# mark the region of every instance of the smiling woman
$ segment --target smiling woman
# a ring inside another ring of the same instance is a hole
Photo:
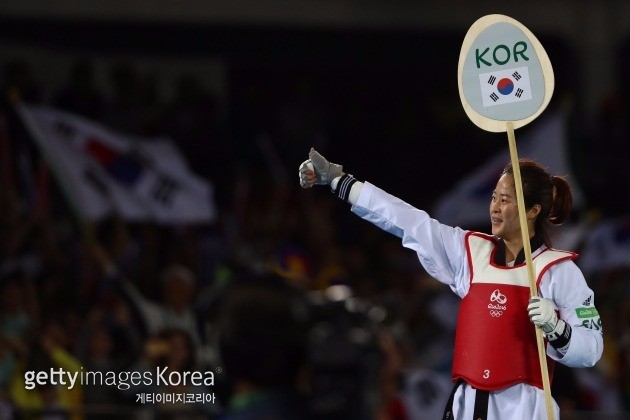
[[[522,180],[524,200],[527,211],[528,229],[531,237],[537,237],[546,247],[551,247],[550,230],[550,224],[559,225],[566,221],[571,212],[573,200],[569,185],[564,178],[550,175],[541,165],[534,161],[522,158],[519,162]],[[506,255],[507,262],[513,261],[519,251],[523,246],[520,228],[512,164],[508,164],[505,168],[492,195],[490,206],[490,214],[492,225],[492,234],[502,239],[510,253]]]
[[[598,361],[603,351],[603,341],[599,317],[594,307],[594,296],[583,275],[573,261],[578,254],[552,249],[549,237],[549,224],[561,224],[571,213],[572,197],[569,186],[563,178],[551,175],[538,163],[528,160],[519,161],[534,269],[538,276],[536,282],[539,297],[530,298],[530,289],[519,220],[513,169],[511,165],[506,166],[493,193],[489,209],[492,226],[492,235],[455,228],[441,224],[424,212],[366,182],[358,181],[344,171],[342,166],[329,162],[312,148],[308,160],[301,165],[299,171],[300,184],[304,189],[317,185],[329,185],[338,197],[352,204],[352,211],[364,219],[401,238],[403,246],[416,252],[421,263],[431,276],[450,287],[462,300],[458,314],[452,375],[455,386],[445,409],[444,418],[519,419],[546,418],[545,397],[533,324],[542,330],[548,341],[546,352],[551,373],[555,361],[571,367],[590,367]],[[554,402],[555,419],[559,417],[559,406]],[[585,314],[589,316],[589,323],[579,318]],[[583,311],[583,305],[593,310]]]

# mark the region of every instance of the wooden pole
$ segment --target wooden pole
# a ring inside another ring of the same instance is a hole
[[[530,293],[532,297],[537,297],[538,293],[536,285],[536,280],[532,258],[529,232],[524,201],[522,183],[514,131],[514,126],[512,122],[507,122],[507,131],[509,144],[509,148],[513,172],[518,208],[520,225],[522,237],[526,264],[530,288]],[[549,420],[553,420],[554,416],[552,403],[550,386],[545,347],[541,328],[534,326],[536,334],[538,352],[547,411],[547,416]]]

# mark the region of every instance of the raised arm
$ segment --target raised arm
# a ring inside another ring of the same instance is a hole
[[[329,162],[312,148],[308,159],[300,165],[299,171],[300,185],[304,188],[310,188],[315,185],[329,185],[334,193],[341,199],[350,203],[355,214],[402,239],[402,245],[416,252],[420,261],[429,274],[441,282],[449,285],[461,298],[467,293],[469,284],[468,266],[466,261],[465,240],[466,231],[441,224],[432,218],[424,211],[420,210],[367,182],[363,183],[343,171],[343,166]]]

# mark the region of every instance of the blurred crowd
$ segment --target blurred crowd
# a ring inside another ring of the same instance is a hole
[[[140,412],[160,418],[255,418],[265,413],[289,418],[438,419],[451,388],[449,376],[458,298],[424,272],[413,253],[402,248],[398,240],[351,216],[346,205],[333,199],[325,189],[304,191],[299,188],[296,171],[311,145],[327,150],[340,138],[347,143],[335,159],[349,158],[363,143],[348,136],[354,123],[359,133],[388,125],[362,120],[362,113],[347,107],[347,97],[338,107],[316,92],[320,86],[305,74],[295,79],[292,87],[276,98],[242,91],[240,107],[222,114],[216,97],[193,76],[181,76],[171,98],[160,97],[156,80],[127,63],[114,66],[109,73],[110,88],[102,91],[94,81],[94,68],[87,60],[74,64],[63,87],[41,86],[28,62],[4,62],[0,116],[2,183],[0,195],[0,416],[55,418],[133,418]],[[47,104],[93,119],[127,134],[170,137],[175,141],[196,173],[214,183],[218,217],[215,223],[201,226],[168,226],[151,223],[128,223],[115,216],[96,223],[77,220],[10,103],[16,93],[26,103]],[[586,275],[604,324],[605,349],[603,359],[592,369],[569,369],[557,364],[552,393],[564,411],[630,411],[630,305],[630,270],[614,269]],[[214,371],[214,386],[185,385],[121,390],[114,386],[44,386],[25,391],[24,372],[62,368],[67,371],[145,371],[167,365],[172,371]],[[411,185],[399,173],[413,173],[416,157],[376,144],[362,159],[351,157],[359,177],[374,176],[383,187],[415,203],[429,205],[455,174],[447,168],[430,170],[445,180],[427,186],[422,201],[415,201],[423,186]],[[390,134],[404,144],[415,136],[468,136],[470,152],[480,157],[490,149],[475,129],[466,130],[462,119],[449,113],[446,99],[433,98],[421,123],[412,103],[397,104]],[[214,393],[218,400],[212,404],[138,404],[138,392]],[[628,143],[628,127],[620,104],[612,101],[601,114],[610,142]],[[605,189],[586,188],[599,211],[619,215],[629,211],[629,196],[603,197]],[[448,143],[428,140],[423,146],[432,153],[448,153]],[[609,183],[604,177],[623,167],[610,164],[608,170],[592,174],[591,183]],[[230,417],[240,406],[255,407],[251,417]],[[254,389],[266,404],[239,397]],[[394,172],[384,166],[395,154],[400,163]],[[592,159],[610,159],[602,149]],[[337,113],[346,113],[340,126]]]

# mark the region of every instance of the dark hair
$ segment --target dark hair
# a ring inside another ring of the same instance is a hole
[[[559,225],[568,219],[572,209],[573,199],[569,184],[564,177],[550,175],[548,171],[536,162],[528,159],[519,159],[519,166],[522,180],[524,201],[526,209],[530,209],[538,203],[542,207],[535,221],[534,228],[537,236],[541,236],[545,244],[550,248],[551,244],[549,236],[550,224]],[[513,175],[513,168],[510,162],[504,169],[503,174]]]

